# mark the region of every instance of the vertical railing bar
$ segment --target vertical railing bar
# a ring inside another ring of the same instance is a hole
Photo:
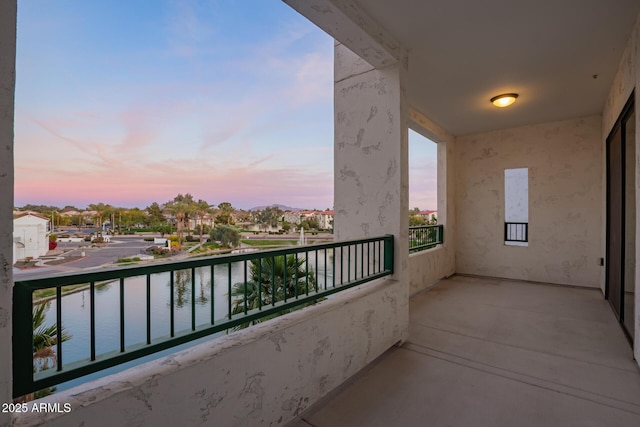
[[[95,362],[96,356],[96,352],[95,319],[95,283],[93,280],[90,284],[90,360]]]
[[[151,275],[147,273],[146,278],[146,341],[148,346],[151,342],[151,295],[150,297],[151,289]]]
[[[294,293],[295,299],[298,299],[298,279],[299,281],[298,272],[299,261],[298,256],[298,252],[295,252],[294,258],[295,262],[294,267],[295,265],[294,282]]]
[[[332,250],[333,254],[332,271],[332,287],[335,288],[336,284],[336,270],[337,248],[333,248]]]
[[[175,333],[174,324],[174,274],[174,270],[171,270],[170,273],[170,336],[174,338],[174,331]]]
[[[364,278],[364,243],[361,243],[361,278]]]
[[[228,318],[231,319],[232,317],[232,303],[231,299],[232,287],[231,281],[232,283],[232,266],[230,261],[228,264],[227,262],[228,268]]]
[[[328,289],[327,288],[327,253],[328,249],[326,247],[324,250],[324,290]]]
[[[191,325],[192,331],[196,331],[196,313],[195,294],[196,296],[195,287],[195,269],[193,266],[191,269],[191,305]]]
[[[378,269],[377,273],[381,272],[382,270],[382,249],[381,251],[382,245],[382,241],[379,240],[377,243],[378,243]]]
[[[247,301],[248,297],[247,282],[247,260],[243,260],[243,275],[244,285],[243,300],[244,314],[246,315],[248,311],[248,306]]]
[[[344,267],[343,269],[344,263],[344,246],[340,246],[340,285],[344,284],[343,283],[344,271],[343,273]]]
[[[358,255],[358,245],[354,243],[354,281],[358,279]]]
[[[215,265],[211,265],[211,274],[210,272],[211,277],[210,284],[211,306],[210,310],[211,314],[211,325],[215,325],[215,269]]]
[[[309,295],[309,262],[308,251],[305,251],[305,274],[306,278],[305,283],[305,287],[306,295]]]
[[[350,243],[347,247],[348,251],[348,255],[347,272],[347,276],[348,278],[347,283],[351,282],[351,247]]]
[[[288,295],[287,282],[287,276],[286,272],[287,268],[287,255],[282,255],[283,257],[283,282],[284,300],[286,303]]]
[[[56,350],[56,357],[57,371],[62,371],[62,306],[62,291],[61,286],[56,286],[56,331],[57,335]]]
[[[258,287],[258,309],[261,310],[262,308],[262,262],[263,258],[261,257],[257,259],[258,263],[258,273],[257,271],[258,277],[257,285]]]
[[[271,270],[271,302],[272,306],[275,306],[276,298],[275,291],[276,293],[275,280],[275,256],[272,256],[271,259],[272,263]]]
[[[318,250],[316,250],[315,253],[315,274],[314,287],[316,293],[318,290]]]
[[[125,311],[124,288],[124,279],[122,276],[120,279],[120,352],[125,352]]]

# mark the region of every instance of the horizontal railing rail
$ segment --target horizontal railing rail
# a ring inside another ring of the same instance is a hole
[[[409,248],[410,252],[416,252],[436,247],[439,244],[443,244],[444,240],[444,229],[442,224],[437,225],[415,226],[409,227]]]
[[[213,256],[122,267],[105,270],[64,274],[15,281],[13,297],[13,393],[16,398],[207,336],[234,328],[239,328],[316,302],[332,294],[393,273],[393,235],[380,237],[218,256]],[[48,353],[52,367],[34,362],[39,357],[34,340],[33,315],[39,297],[34,293],[51,288],[56,294],[47,302],[55,306],[55,338]],[[83,292],[82,303],[88,331],[76,337],[57,339],[68,335],[66,320],[66,295],[70,288],[76,293]],[[64,350],[73,340],[82,347],[85,357],[71,357]],[[108,319],[116,325],[105,333],[98,329],[99,318]],[[155,310],[168,310],[166,319],[159,321]],[[115,348],[104,348],[104,343],[110,339],[107,335],[112,336]],[[136,332],[139,339],[132,339],[132,328],[139,326],[144,330]]]
[[[505,222],[505,242],[528,242],[528,223],[524,222]]]

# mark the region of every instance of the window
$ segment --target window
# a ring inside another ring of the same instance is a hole
[[[518,168],[514,169],[505,169],[505,222],[504,231],[505,235],[504,239],[506,245],[521,246],[528,246],[528,168]]]

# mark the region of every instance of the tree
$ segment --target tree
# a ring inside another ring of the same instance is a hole
[[[146,226],[148,216],[146,212],[137,208],[131,208],[133,209],[123,210],[121,218],[121,224],[128,228],[137,226],[140,224],[145,224]]]
[[[223,202],[218,205],[219,212],[217,218],[218,222],[225,224],[230,225],[234,223],[232,213],[233,215],[234,209],[231,204],[232,203],[227,202]]]
[[[252,259],[250,269],[250,279],[246,284],[242,282],[236,283],[232,286],[231,296],[234,297],[232,313],[236,315],[245,311],[245,285],[246,287],[246,311],[257,309],[260,305],[265,306],[287,299],[304,295],[309,291],[314,291],[316,286],[315,275],[312,269],[307,272],[305,266],[305,260],[302,256],[296,260],[295,254],[284,256],[270,257],[259,259]],[[291,311],[285,309],[282,312],[238,326],[239,329]]]
[[[298,229],[303,228],[306,230],[315,230],[319,229],[319,223],[316,217],[311,217],[301,221],[302,222],[298,225]]]
[[[283,221],[282,226],[283,231],[286,233],[288,233],[291,229],[292,227],[290,223],[286,221]]]
[[[42,303],[33,307],[32,312],[33,352],[33,368],[35,372],[49,369],[51,363],[56,363],[56,353],[55,348],[59,338],[61,342],[67,341],[73,337],[67,333],[63,325],[61,329],[62,335],[58,337],[56,323],[45,327],[44,323],[46,319],[46,311],[50,303]],[[54,392],[56,387],[49,387],[26,396],[17,400],[22,401],[27,401],[46,396]]]
[[[111,205],[100,202],[101,203],[95,204],[88,204],[89,209],[96,212],[96,221],[95,225],[100,229],[102,228],[104,218],[108,218],[113,208]]]
[[[180,248],[183,241],[183,234],[185,222],[188,220],[189,216],[193,211],[193,196],[187,193],[186,195],[179,194],[171,201],[165,203],[164,207],[169,213],[173,215],[176,220],[177,233],[178,237],[178,248]]]
[[[426,222],[424,217],[416,215],[410,215],[409,218],[409,226],[421,226],[426,225]]]
[[[48,307],[48,302],[34,306],[32,314],[33,342],[33,351],[34,365],[37,371],[43,370],[49,368],[49,362],[55,361],[55,346],[58,342],[57,329],[57,325],[53,324],[48,326],[44,325],[46,311]],[[63,326],[62,330],[61,343],[68,340],[72,337],[66,332]]]
[[[260,224],[262,229],[265,230],[269,227],[277,227],[283,216],[283,211],[276,206],[271,206],[259,211],[256,215],[256,221]]]
[[[194,203],[194,210],[196,214],[200,219],[200,225],[199,229],[200,239],[201,243],[203,239],[204,229],[204,218],[206,214],[211,212],[211,207],[208,202],[201,199]]]
[[[152,204],[145,209],[148,215],[147,220],[149,225],[155,223],[166,223],[166,218],[163,213],[162,209],[157,202],[153,202]]]
[[[220,242],[222,246],[231,247],[235,247],[239,246],[241,237],[239,232],[236,228],[229,226],[221,225],[216,227],[213,231],[210,236],[212,239]]]

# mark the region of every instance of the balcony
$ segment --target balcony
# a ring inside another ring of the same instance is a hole
[[[565,287],[536,283],[454,276],[410,300],[410,338],[400,347],[393,348],[327,399],[303,415],[294,426],[387,426],[391,425],[470,426],[519,425],[640,426],[640,371],[632,359],[632,351],[624,334],[611,314],[609,306],[598,290]]]
[[[230,255],[208,257],[70,274],[63,274],[17,281],[14,288],[13,337],[13,397],[17,399],[34,392],[109,369],[137,359],[204,338],[231,332],[318,302],[358,285],[391,275],[393,271],[393,236],[381,237]],[[51,303],[54,314],[50,318],[52,323],[36,322],[36,308]],[[46,304],[36,296],[37,291],[47,291],[54,295]],[[56,331],[36,334],[35,328]],[[68,298],[62,298],[66,289]]]
[[[632,151],[640,142],[633,107],[639,84],[640,7],[634,1],[612,5],[601,2],[514,2],[464,3],[469,13],[461,14],[458,4],[426,1],[404,6],[382,1],[284,0],[336,39],[334,54],[334,168],[335,238],[337,243],[393,235],[392,274],[352,286],[319,303],[42,399],[39,403],[71,403],[71,413],[0,414],[0,425],[30,426],[107,425],[283,425],[298,418],[298,425],[640,425],[640,377],[626,336],[634,342],[636,361],[640,359],[640,293],[634,291],[637,263],[637,183],[640,176]],[[423,251],[412,252],[408,223],[407,126],[438,143],[438,219],[446,231],[446,240],[428,240]],[[28,359],[19,375],[12,372],[14,351],[29,353],[29,340],[13,348],[12,330],[31,326],[12,314],[25,291],[18,290],[6,260],[0,274],[0,362],[0,400],[8,402],[19,377],[32,375]],[[0,138],[6,154],[12,151],[16,0],[0,2],[0,56],[8,59],[0,64]],[[528,168],[526,243],[507,245],[504,173],[508,168]],[[10,153],[0,159],[0,261],[11,259],[10,222],[14,173]],[[496,110],[488,101],[494,94],[518,90],[518,102],[508,110]],[[248,321],[237,318],[226,324],[217,315],[210,319],[223,328]],[[128,352],[126,334],[118,350]],[[323,405],[311,407],[338,388]],[[602,294],[617,308],[613,314]],[[506,22],[510,35],[498,32]],[[142,345],[154,345],[148,333]]]

